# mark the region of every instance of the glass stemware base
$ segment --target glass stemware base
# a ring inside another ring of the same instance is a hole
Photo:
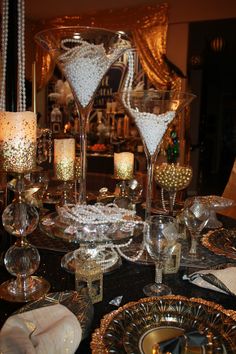
[[[27,302],[36,300],[40,298],[48,292],[50,288],[49,282],[43,278],[35,276],[28,277],[23,286],[19,286],[18,280],[16,279],[9,280],[5,282],[0,285],[0,298],[7,301],[14,302]]]
[[[152,284],[147,284],[143,289],[144,294],[149,297],[154,296],[160,296],[169,295],[172,293],[170,288],[165,284],[151,283]]]

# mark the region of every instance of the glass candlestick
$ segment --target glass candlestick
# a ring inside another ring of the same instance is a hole
[[[37,248],[32,245],[27,241],[26,236],[34,231],[38,224],[39,216],[36,208],[24,202],[23,199],[24,183],[23,174],[17,174],[16,195],[13,203],[7,206],[2,215],[3,226],[8,233],[13,235],[18,238],[14,245],[9,248],[6,253],[4,259],[4,263],[8,272],[17,278],[5,282],[0,285],[0,298],[8,301],[21,302],[26,302],[38,299],[48,292],[50,285],[44,278],[31,275],[38,269],[40,262],[40,256]]]
[[[15,198],[11,204],[7,206],[3,212],[2,217],[3,226],[8,233],[17,237],[18,239],[14,245],[9,248],[4,257],[4,263],[9,273],[17,277],[16,279],[7,281],[0,285],[0,298],[10,301],[21,302],[31,301],[43,296],[49,290],[50,285],[45,279],[38,277],[32,275],[38,267],[40,262],[40,257],[37,249],[28,243],[26,236],[31,233],[36,229],[39,218],[38,213],[36,208],[26,203],[23,198],[24,188],[24,175],[36,170],[36,155],[37,141],[36,132],[37,122],[35,114],[31,112],[0,112],[0,162],[3,170],[17,175],[15,191]]]

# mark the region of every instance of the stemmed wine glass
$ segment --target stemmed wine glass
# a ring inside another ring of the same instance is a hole
[[[166,259],[170,255],[172,247],[176,244],[176,230],[174,224],[174,220],[173,216],[161,215],[150,216],[150,217],[146,219],[146,228],[144,232],[144,243],[148,253],[155,262],[155,283],[149,284],[144,287],[143,291],[146,296],[159,296],[171,294],[171,289],[166,285],[162,283],[162,272]]]
[[[80,128],[80,159],[81,167],[79,203],[86,203],[86,171],[87,167],[86,158],[87,141],[86,130],[96,91],[102,79],[112,65],[126,50],[131,48],[130,41],[124,32],[116,32],[104,29],[78,26],[68,26],[64,27],[57,27],[42,31],[36,34],[35,39],[38,44],[49,52],[61,70],[70,85],[79,112]]]
[[[200,261],[204,259],[204,256],[197,247],[201,232],[206,225],[210,216],[210,210],[207,205],[208,204],[202,202],[201,197],[191,197],[187,198],[184,204],[183,215],[184,222],[190,233],[191,241],[189,252],[187,255],[183,256],[184,259],[188,261]]]
[[[132,116],[136,124],[143,142],[147,161],[147,180],[146,203],[146,207],[145,218],[148,218],[151,214],[151,207],[153,184],[153,176],[154,168],[159,150],[160,143],[169,125],[180,111],[188,104],[192,101],[195,96],[190,93],[175,91],[149,90],[139,91],[133,90],[127,84],[128,88],[118,94],[118,96],[123,104],[129,115]]]

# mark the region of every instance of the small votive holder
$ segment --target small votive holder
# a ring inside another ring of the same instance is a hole
[[[74,180],[75,157],[75,139],[73,138],[70,138],[66,139],[54,139],[54,166],[55,176],[58,180],[67,181]]]
[[[103,274],[101,265],[94,258],[86,248],[82,247],[74,251],[75,273],[75,290],[79,293],[83,293],[81,294],[87,293],[90,297],[93,304],[96,303],[101,302],[103,298]]]
[[[129,180],[133,178],[134,162],[134,154],[130,152],[123,152],[119,153],[114,153],[114,176],[116,179],[125,180]]]

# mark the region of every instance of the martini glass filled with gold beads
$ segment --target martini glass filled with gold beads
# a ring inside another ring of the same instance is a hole
[[[175,199],[177,192],[186,188],[187,188],[191,181],[192,177],[192,168],[189,166],[181,165],[178,163],[164,163],[155,166],[154,177],[157,184],[162,188],[162,192],[165,190],[168,191],[169,197],[169,214],[173,216]],[[165,209],[164,197],[162,193],[162,206]]]

